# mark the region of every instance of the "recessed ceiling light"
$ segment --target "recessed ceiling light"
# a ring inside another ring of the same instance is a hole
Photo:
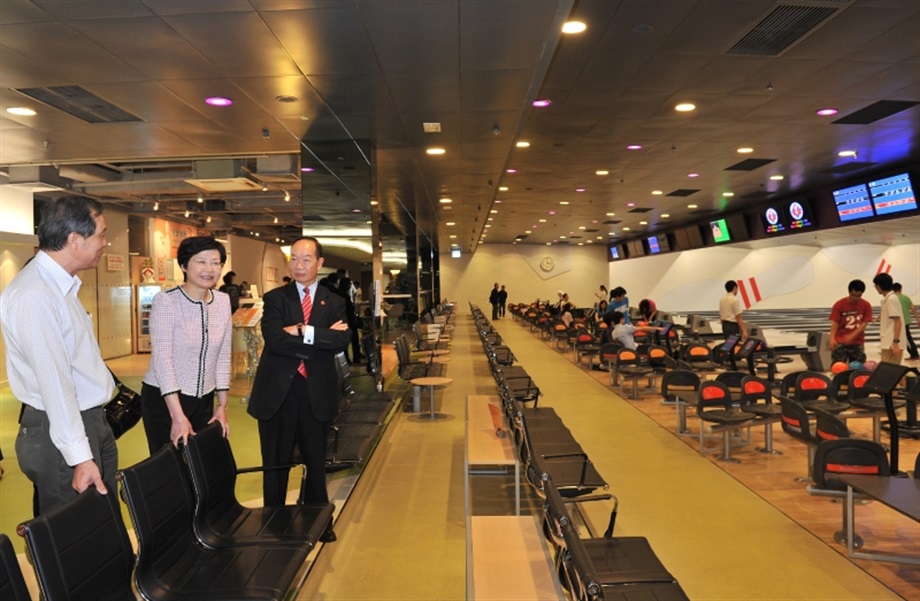
[[[606,216],[611,216],[609,217],[615,216],[615,213],[613,212],[610,212],[606,213]]]
[[[741,154],[747,154],[752,153],[754,149],[750,147],[741,147],[737,149],[737,152]]]
[[[526,148],[530,147],[530,143],[526,141],[520,141],[516,142],[516,147],[521,148]]]
[[[668,218],[671,216],[667,213],[663,213],[662,215],[661,213],[661,218]]]
[[[630,202],[625,205],[628,207],[635,207],[635,203],[634,202]]]
[[[441,198],[440,200],[439,198],[439,203],[444,204],[448,204],[452,203],[452,199],[448,198]]]
[[[551,101],[547,99],[537,99],[532,102],[532,106],[538,108],[543,108],[547,107],[551,105]]]
[[[456,239],[457,237],[457,235],[453,234],[455,235],[449,235],[449,238],[452,239]]]
[[[782,181],[784,178],[784,176],[779,174],[775,175],[771,175],[769,179],[775,181]]]
[[[631,231],[630,228],[631,227],[626,226],[621,229],[624,231]]]
[[[843,150],[838,153],[838,156],[843,157],[854,157],[857,155],[857,151],[853,150]]]
[[[491,209],[490,212],[490,214],[497,214],[498,211],[495,209]]]
[[[650,193],[653,195],[663,195],[663,191],[659,190],[654,190]]]
[[[205,99],[206,104],[217,107],[227,107],[233,105],[233,100],[227,97],[213,96],[215,97],[209,97]]]
[[[569,201],[560,201],[559,204],[562,205],[569,205]]]
[[[637,150],[642,149],[642,145],[636,144],[631,144],[626,146],[626,149],[631,150]]]
[[[838,109],[830,107],[826,107],[828,108],[823,108],[816,111],[816,114],[820,116],[832,116],[838,114]]]
[[[546,223],[546,219],[545,218],[541,218],[537,221],[539,221],[539,223]]]
[[[579,226],[578,230],[585,230],[586,228],[586,226]]]
[[[598,170],[594,173],[599,176],[605,176],[609,174],[609,171],[607,170]]]
[[[693,178],[699,177],[700,174],[696,172],[692,172],[687,174],[688,177]]]
[[[639,221],[640,225],[648,225],[648,222],[646,221]]]
[[[575,191],[578,192],[584,192],[587,190],[584,188],[576,188]]]
[[[306,173],[311,173],[315,171],[315,169],[311,167],[302,167],[301,170],[301,172]]]
[[[506,170],[506,173],[513,174],[517,173],[517,169],[511,168],[510,168]]]
[[[448,226],[452,226],[456,225],[455,222],[447,222],[446,225]]]
[[[529,234],[528,235],[532,233],[532,230],[525,230],[525,234]]]
[[[735,193],[731,192],[723,192],[722,195],[724,197],[733,197]]]
[[[498,189],[499,191],[504,192],[508,191],[510,189],[506,186],[500,186]]]
[[[556,215],[556,211],[551,210],[547,212],[549,213],[547,214],[552,215]]]
[[[688,204],[687,207],[689,209],[697,209],[698,207],[698,205],[694,204]]]
[[[562,32],[566,34],[575,34],[584,32],[586,29],[586,24],[580,21],[567,21],[562,27]]]
[[[30,108],[24,107],[11,107],[7,109],[8,113],[19,116],[34,116],[38,113],[36,111]]]
[[[430,147],[426,149],[426,153],[430,155],[442,155],[446,153],[446,149],[439,147]]]
[[[679,112],[689,112],[695,110],[696,106],[692,103],[680,103],[675,106],[675,110]]]

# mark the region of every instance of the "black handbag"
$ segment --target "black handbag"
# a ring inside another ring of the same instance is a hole
[[[105,416],[111,428],[116,439],[136,425],[141,420],[141,395],[124,384],[112,373],[113,378],[116,385],[116,393],[113,399],[104,405]]]

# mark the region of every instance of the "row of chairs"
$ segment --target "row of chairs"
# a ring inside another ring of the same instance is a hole
[[[380,366],[380,350],[372,334],[368,333],[361,339],[362,349],[367,360],[367,377],[373,378],[374,390],[358,393],[352,383],[352,375],[344,352],[337,354],[335,362],[340,384],[340,399],[339,412],[331,427],[327,444],[325,465],[327,471],[336,471],[362,465],[366,462],[383,431],[396,403],[391,393],[383,391],[383,378]]]
[[[410,333],[403,333],[393,342],[397,358],[397,374],[400,379],[407,382],[417,378],[425,377],[442,376],[445,368],[444,364],[434,362],[434,353],[418,352],[413,352],[412,347],[413,343],[410,339]]]
[[[522,403],[530,403],[537,404],[541,393],[539,388],[533,379],[523,367],[514,365],[516,359],[510,348],[504,344],[499,333],[495,331],[488,319],[478,306],[471,304],[470,306],[474,322],[485,352],[489,361],[490,369],[497,386],[500,397],[506,401],[512,399]]]
[[[332,520],[333,504],[298,504],[280,507],[248,508],[238,503],[234,491],[238,473],[292,467],[237,469],[230,446],[216,423],[194,434],[181,451],[168,444],[145,460],[116,474],[137,535],[138,550],[135,557],[118,505],[118,493],[112,490],[104,496],[91,487],[62,507],[20,525],[17,532],[25,538],[27,554],[35,570],[44,601],[68,601],[82,599],[107,600],[145,599],[170,600],[225,601],[229,599],[289,599],[295,596],[306,575],[306,558]],[[4,557],[0,585],[2,599],[28,599],[10,562]]]
[[[607,599],[660,599],[666,601],[688,599],[679,585],[663,566],[646,539],[639,537],[613,537],[617,499],[604,491],[609,487],[584,450],[552,407],[528,405],[508,394],[501,394],[506,424],[512,432],[513,447],[528,481],[539,496],[544,499],[544,533],[550,548],[554,550],[555,566],[561,583],[574,599],[588,601]],[[595,535],[582,517],[588,537],[583,539],[565,503],[612,499],[614,506],[608,528],[601,538]],[[487,354],[500,345],[500,338],[476,306],[470,305]]]

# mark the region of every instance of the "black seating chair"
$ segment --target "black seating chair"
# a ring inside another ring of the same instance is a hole
[[[238,474],[265,470],[261,468],[238,470],[229,442],[223,435],[220,424],[212,423],[189,438],[183,450],[195,491],[194,532],[199,542],[209,548],[216,548],[266,544],[270,545],[285,544],[314,547],[319,537],[331,524],[334,507],[331,503],[319,504],[300,504],[277,507],[247,508],[236,500],[235,489]]]
[[[46,601],[69,601],[80,599],[123,601],[137,599],[130,583],[135,557],[118,505],[117,494],[113,489],[104,495],[91,487],[64,505],[20,525],[16,530],[25,540],[28,554],[36,574],[42,598]]]
[[[742,411],[734,407],[731,392],[725,384],[715,381],[707,381],[702,383],[698,392],[696,409],[697,415],[701,421],[699,435],[699,443],[700,453],[704,454],[708,452],[705,446],[705,435],[704,422],[715,424],[713,429],[721,431],[723,440],[721,461],[738,463],[741,461],[731,456],[731,433],[736,430],[750,426],[756,415]]]
[[[562,497],[548,474],[543,477],[546,500],[544,507],[544,531],[549,542],[555,550],[556,564],[563,586],[569,590],[573,599],[582,600],[616,599],[683,600],[688,599],[673,576],[669,573],[644,537],[613,537],[618,502],[610,495],[593,496],[590,500],[613,499],[614,503],[607,529],[602,537],[581,538]]]
[[[575,354],[576,364],[581,365],[582,357],[588,357],[588,369],[593,368],[593,357],[599,354],[601,348],[594,335],[586,330],[583,330],[576,335],[573,347]]]
[[[882,445],[874,441],[852,438],[842,438],[834,440],[826,440],[820,443],[815,451],[813,468],[814,484],[808,487],[808,493],[812,495],[832,497],[842,499],[846,497],[848,487],[836,478],[841,475],[850,474],[884,476],[890,476],[890,467],[887,452]],[[847,546],[846,506],[841,502],[843,518],[842,528],[834,534],[835,542]],[[863,544],[862,538],[854,533],[854,548],[860,548]],[[856,497],[865,500],[871,498],[854,491]]]
[[[616,360],[618,351],[624,346],[618,342],[608,342],[600,344],[600,349],[598,355],[598,360],[602,369],[605,365],[609,376],[609,384],[613,387],[614,381]]]
[[[887,411],[884,396],[874,393],[865,390],[865,384],[869,379],[873,372],[866,370],[853,370],[850,375],[847,386],[847,395],[846,400],[849,405],[859,410],[853,417],[859,417],[863,415],[871,415],[873,422],[873,439],[876,443],[881,441],[881,417],[887,415]],[[907,404],[904,399],[892,399],[895,410],[902,408]]]
[[[0,599],[11,601],[32,601],[14,549],[10,540],[6,534],[0,533]]]
[[[807,476],[797,477],[795,481],[808,482],[813,480],[814,453],[817,447],[822,441],[850,437],[850,433],[844,422],[831,413],[819,409],[811,411],[815,418],[815,422],[812,426],[811,416],[806,408],[795,400],[780,395],[781,413],[781,423],[783,431],[806,445],[807,449]]]
[[[118,471],[115,476],[120,482],[138,540],[138,552],[134,576],[137,589],[146,600],[177,601],[277,600],[293,598],[306,576],[306,561],[310,546],[305,544],[300,547],[263,545],[213,549],[206,548],[198,542],[193,531],[194,497],[188,474],[179,451],[170,445],[166,445],[150,457],[131,467]]]
[[[694,371],[713,372],[719,370],[722,366],[713,360],[712,350],[708,345],[698,342],[692,342],[685,346],[682,351],[680,358],[688,363]]]
[[[651,378],[654,370],[648,366],[642,363],[639,355],[635,350],[626,348],[620,348],[617,352],[614,370],[614,385],[619,384],[622,395],[622,386],[624,381],[631,380],[633,384],[633,392],[630,398],[636,400],[639,398],[638,387],[638,381],[643,378]]]
[[[832,413],[839,413],[850,407],[849,403],[845,401],[839,401],[830,378],[819,372],[807,371],[799,374],[796,380],[793,399],[801,404],[809,410],[819,408]]]
[[[758,452],[779,455],[783,452],[773,448],[773,424],[781,419],[782,411],[780,406],[773,402],[773,394],[769,382],[762,378],[749,375],[742,379],[739,399],[742,410],[757,416],[757,422],[764,424],[764,447],[756,448]]]
[[[779,395],[785,397],[793,397],[796,387],[796,382],[801,374],[809,372],[805,371],[795,371],[787,374],[782,377],[779,384]]]
[[[662,403],[674,403],[676,412],[676,434],[685,435],[689,434],[686,416],[687,407],[696,405],[698,391],[701,384],[701,377],[695,372],[688,369],[676,369],[663,374],[661,382],[661,389]]]

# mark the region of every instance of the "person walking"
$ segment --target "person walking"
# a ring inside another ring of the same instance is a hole
[[[902,315],[904,319],[904,330],[906,341],[906,349],[911,360],[915,360],[920,358],[917,346],[911,334],[910,327],[915,321],[920,324],[920,316],[910,297],[902,293],[902,284],[895,282],[892,287],[893,292],[897,295],[902,307]]]
[[[743,319],[741,306],[737,296],[739,290],[737,282],[733,280],[729,280],[725,284],[726,295],[721,298],[719,305],[719,314],[724,336],[739,335],[742,339],[747,338],[747,330]]]
[[[502,285],[498,293],[498,314],[499,318],[503,318],[505,314],[508,294],[506,290],[504,285]]]
[[[490,292],[489,301],[492,307],[492,320],[498,319],[499,293],[499,284],[496,282]]]
[[[888,273],[879,273],[872,280],[878,293],[882,295],[879,332],[880,336],[881,361],[900,365],[903,355],[903,350],[900,345],[905,336],[904,320],[901,313],[901,304],[897,296],[893,291],[893,279]]]
[[[865,329],[872,320],[872,308],[869,302],[862,298],[866,285],[862,280],[856,279],[850,282],[848,286],[848,296],[837,301],[832,308],[830,318],[831,323],[829,347],[831,351],[832,362],[843,362],[848,364],[854,360],[865,364],[866,358],[864,345],[865,339]]]

